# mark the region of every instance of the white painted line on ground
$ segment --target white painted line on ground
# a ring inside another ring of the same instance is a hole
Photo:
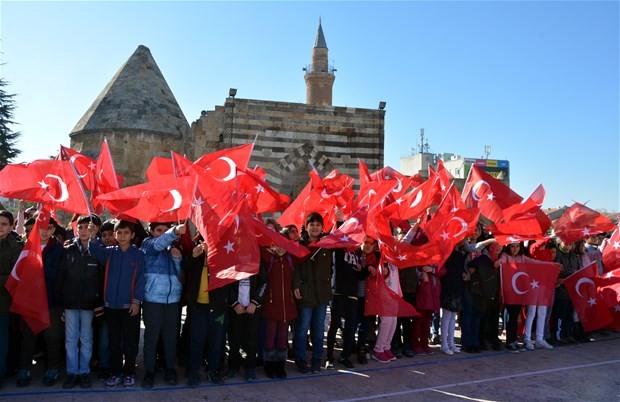
[[[449,388],[459,386],[463,386],[484,383],[488,382],[515,378],[531,376],[549,373],[578,369],[620,363],[620,360],[611,360],[608,361],[579,365],[568,366],[551,369],[540,370],[502,376],[482,379],[449,384],[435,386],[410,390],[391,393],[378,394],[355,398],[333,401],[334,402],[345,402],[358,401],[398,396]]]

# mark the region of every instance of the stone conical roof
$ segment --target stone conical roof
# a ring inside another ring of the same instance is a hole
[[[314,48],[323,48],[327,49],[326,41],[324,35],[322,28],[321,21],[321,19],[319,19],[319,24],[318,29],[315,40]]]
[[[189,125],[172,92],[147,47],[140,45],[107,85],[73,129],[71,135],[83,132],[134,131],[157,133],[167,135],[183,136],[189,129]]]

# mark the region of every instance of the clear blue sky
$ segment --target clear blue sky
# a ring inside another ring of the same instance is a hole
[[[237,97],[295,102],[306,101],[302,67],[309,62],[320,15],[331,59],[337,69],[333,105],[376,108],[380,101],[386,101],[385,164],[399,169],[399,161],[418,141],[420,128],[424,127],[432,153],[451,152],[467,157],[482,157],[485,144],[492,147],[490,158],[510,160],[512,188],[525,197],[541,182],[547,190],[545,208],[581,202],[591,207],[619,211],[619,204],[619,109],[619,6],[617,1],[558,2],[554,1],[360,2],[43,2],[1,1],[1,76],[10,82],[8,92],[17,94],[16,129],[23,133],[19,146],[24,152],[17,161],[30,161],[57,153],[60,144],[69,145],[68,134],[124,62],[140,44],[149,47],[190,124],[204,111],[222,105],[230,87],[238,88]]]

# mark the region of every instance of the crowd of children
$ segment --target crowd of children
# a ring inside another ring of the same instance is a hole
[[[317,213],[309,213],[302,228],[290,225],[280,230],[275,220],[267,224],[311,250],[307,258],[296,258],[278,246],[262,247],[259,273],[221,288],[209,290],[210,267],[207,262],[207,247],[198,234],[191,249],[179,240],[191,230],[186,224],[150,223],[147,231],[139,223],[123,220],[102,222],[96,215],[78,217],[72,237],[51,219],[49,229],[39,229],[51,326],[36,336],[22,318],[10,313],[11,298],[4,285],[18,257],[35,218],[15,220],[9,211],[0,211],[0,387],[7,376],[15,375],[18,387],[30,385],[33,356],[43,350],[45,355],[44,385],[53,386],[62,376],[64,389],[92,387],[91,368],[97,368],[106,388],[136,387],[136,359],[141,341],[143,346],[143,388],[153,388],[158,370],[163,368],[165,384],[177,385],[176,366],[185,366],[188,386],[197,387],[202,382],[201,369],[206,366],[209,382],[219,385],[243,372],[246,381],[256,381],[256,368],[262,365],[267,378],[287,378],[286,359],[292,356],[299,373],[315,373],[340,366],[351,371],[371,358],[383,364],[400,358],[434,354],[429,342],[437,343],[432,319],[440,317],[440,351],[445,354],[477,353],[488,348],[501,351],[501,321],[506,333],[505,349],[512,353],[590,340],[578,323],[562,280],[591,261],[601,262],[600,244],[605,235],[592,235],[575,245],[547,240],[528,245],[514,243],[502,248],[479,225],[474,236],[458,243],[443,266],[415,266],[403,269],[382,262],[375,240],[368,236],[357,250],[318,248],[314,243],[326,234],[322,216]],[[502,262],[555,261],[562,265],[552,307],[501,304],[499,267]],[[420,317],[365,316],[366,283],[382,275],[387,286],[417,308]],[[426,236],[415,223],[408,232],[398,231],[395,235],[400,242],[423,244]],[[338,360],[334,359],[336,337],[340,330],[343,344]],[[455,328],[458,321],[461,330],[460,347],[456,345]],[[140,336],[141,321],[145,327],[142,340]],[[331,313],[326,330],[327,307]],[[289,329],[294,342],[289,346]],[[325,333],[327,351],[323,352]]]

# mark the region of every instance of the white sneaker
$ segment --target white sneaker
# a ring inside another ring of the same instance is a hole
[[[456,346],[451,346],[450,348],[453,352],[457,354],[461,353],[461,349]]]
[[[441,352],[447,355],[453,355],[454,353],[452,349],[445,347],[441,347]]]
[[[536,348],[543,348],[548,350],[552,350],[553,348],[553,346],[551,345],[543,339],[544,340],[537,340],[536,343]]]
[[[525,349],[529,351],[533,351],[534,350],[534,346],[531,341],[529,341],[529,340],[525,342]]]

